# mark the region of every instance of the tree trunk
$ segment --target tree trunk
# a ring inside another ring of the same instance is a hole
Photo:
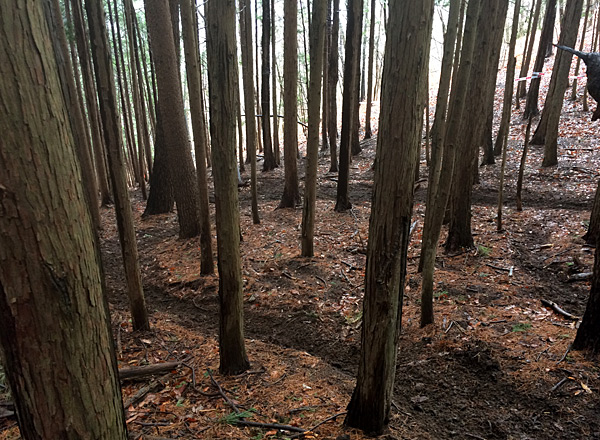
[[[579,51],[584,51],[585,41],[589,15],[591,6],[591,0],[587,0],[585,12],[584,17],[584,21],[581,38],[580,42]],[[574,102],[577,98],[578,77],[581,63],[581,58],[577,57],[576,60],[576,65],[574,74],[575,76],[571,88],[571,95],[569,99]]]
[[[301,255],[305,257],[312,257],[314,253],[314,234],[316,203],[316,194],[318,162],[321,86],[323,62],[323,55],[327,0],[314,0],[313,9],[312,26],[310,30],[310,58],[311,62],[309,87],[308,92],[308,122],[307,157],[301,238]]]
[[[270,0],[262,0],[262,39],[261,43],[262,49],[262,55],[261,59],[262,63],[261,103],[263,144],[264,158],[263,167],[263,171],[269,171],[277,167],[273,150],[271,133],[270,108],[270,76],[271,72],[270,63],[270,39],[271,30],[270,7]]]
[[[335,211],[343,212],[351,208],[348,191],[349,184],[350,157],[352,137],[352,130],[355,119],[355,101],[357,97],[356,71],[359,58],[361,31],[362,0],[349,0],[348,5],[346,38],[344,72],[342,110],[342,126],[340,140],[340,160]]]
[[[460,138],[461,123],[464,115],[475,44],[477,25],[483,0],[469,2],[466,15],[460,55],[460,61],[454,78],[454,82],[450,96],[447,120],[441,120],[443,124],[440,128],[441,132],[445,134],[440,148],[442,152],[439,178],[435,186],[431,188],[426,210],[423,233],[422,256],[423,275],[421,298],[421,327],[434,322],[433,309],[433,280],[435,261],[441,229],[450,194],[452,178],[454,172],[456,151]]]
[[[541,10],[542,0],[535,0],[535,12],[533,12],[534,3],[532,6],[533,17],[530,17],[530,29],[528,32],[528,43],[526,49],[524,60],[522,64],[519,76],[523,77],[527,76],[531,60],[535,38],[537,32],[539,19]],[[520,81],[517,87],[517,95],[516,93],[517,101],[526,96],[526,81]]]
[[[104,142],[101,131],[100,120],[98,113],[98,106],[94,84],[90,55],[87,39],[87,33],[81,7],[80,0],[70,0],[72,5],[73,19],[77,49],[79,56],[85,94],[86,100],[86,108],[92,136],[92,144],[100,193],[100,198],[102,206],[106,206],[112,204],[104,151]]]
[[[297,160],[298,133],[297,120],[298,116],[297,109],[298,60],[297,24],[297,17],[298,13],[296,0],[284,0],[284,39],[285,43],[284,48],[284,162],[285,180],[283,193],[279,208],[295,208],[301,201],[298,181]]]
[[[376,5],[377,4],[376,0],[371,0],[369,40],[368,59],[368,72],[366,98],[365,134],[363,138],[367,139],[372,137],[371,118],[372,109],[373,87],[374,48],[375,44],[374,39],[375,35]]]
[[[163,135],[167,158],[173,184],[174,196],[177,208],[180,238],[190,238],[199,235],[200,229],[197,182],[195,174],[184,113],[182,91],[179,73],[177,69],[178,64],[176,47],[172,37],[173,31],[167,0],[145,0],[146,19],[154,57],[158,92],[158,105],[161,114]]]
[[[81,172],[75,156],[75,146],[57,72],[59,68],[53,54],[51,33],[44,19],[44,2],[0,2],[0,27],[13,32],[3,32],[0,41],[0,104],[8,117],[0,117],[0,127],[3,137],[0,147],[0,296],[0,344],[2,360],[15,403],[21,437],[26,440],[95,438],[125,440],[127,434],[109,322],[110,318],[102,289],[100,262],[96,236],[85,201],[86,197],[80,181]]]
[[[333,5],[331,31],[330,37],[331,41],[329,53],[328,70],[328,74],[329,110],[328,131],[330,146],[330,168],[329,172],[338,172],[337,147],[337,132],[338,128],[337,115],[337,94],[338,72],[339,54],[338,47],[340,18],[339,20],[339,0],[333,0]]]
[[[600,238],[600,182],[599,182],[595,195],[589,223],[588,229],[586,233],[583,238],[588,244],[592,245],[596,245],[596,244]]]
[[[275,162],[278,166],[280,165],[279,128],[278,114],[277,93],[277,69],[276,46],[277,42],[276,37],[276,29],[275,0],[271,0],[271,31],[272,33],[271,38],[272,42],[271,46],[272,52],[272,67],[273,65],[272,74],[272,90],[273,112],[273,151]]]
[[[382,100],[373,193],[373,205],[369,228],[360,360],[356,387],[349,404],[345,423],[349,426],[361,429],[369,434],[380,435],[389,421],[395,376],[398,338],[401,326],[402,307],[412,209],[415,159],[420,143],[422,124],[422,112],[425,89],[425,72],[428,66],[433,8],[433,0],[410,0],[405,2],[391,2],[382,85]],[[397,115],[402,115],[400,124]]]
[[[329,70],[328,64],[331,41],[330,35],[331,31],[332,12],[331,11],[332,0],[327,0],[325,35],[323,57],[323,67],[322,90],[322,106],[321,129],[321,152],[325,153],[330,149],[328,139],[328,131],[327,133],[328,121],[329,99],[330,95],[328,90],[329,84],[328,76]]]
[[[572,346],[573,350],[582,350],[586,349],[591,351],[596,354],[600,348],[600,246],[596,241],[595,257],[594,261],[593,274],[591,284],[590,294],[584,315]]]
[[[556,0],[547,0],[546,10],[543,27],[541,32],[539,45],[534,67],[534,76],[531,80],[525,108],[523,115],[523,119],[528,119],[530,115],[535,116],[539,114],[538,102],[539,90],[541,79],[539,75],[543,69],[546,51],[548,43],[551,39],[556,15]]]
[[[250,162],[251,168],[251,204],[253,223],[260,224],[257,194],[257,170],[256,157],[257,129],[254,104],[253,61],[252,19],[250,5],[250,0],[241,0],[240,25],[242,64],[242,71],[246,119],[247,158]]]
[[[469,111],[463,118],[461,132],[461,138],[468,141],[461,143],[461,149],[456,159],[452,187],[450,224],[446,244],[446,251],[453,252],[463,248],[470,248],[474,246],[471,228],[471,207],[472,185],[474,176],[473,171],[477,164],[478,153],[487,120],[480,115],[487,115],[486,96],[491,81],[495,83],[498,59],[493,52],[499,49],[508,7],[508,0],[494,0],[488,2],[483,9],[478,26],[477,35],[478,41],[473,58],[479,61],[473,65],[470,76],[469,96],[466,104]]]
[[[572,54],[565,51],[557,51],[555,61],[543,111],[540,121],[531,141],[533,145],[545,145],[542,167],[555,166],[558,162],[557,152],[558,129],[565,93],[568,86],[569,74],[572,58]],[[577,38],[579,25],[583,8],[583,0],[568,0],[565,10],[563,22],[561,26],[561,33],[558,44],[574,48]]]
[[[133,217],[126,181],[124,163],[122,155],[122,140],[120,136],[120,123],[117,108],[116,92],[108,42],[103,3],[92,0],[86,0],[86,10],[90,31],[91,48],[96,80],[98,84],[102,122],[107,148],[109,168],[112,183],[119,236],[124,263],[126,281],[133,326],[134,330],[149,330],[148,315],[142,285]]]
[[[196,173],[199,197],[200,219],[201,273],[210,274],[214,272],[214,266],[212,250],[212,240],[206,164],[206,147],[207,141],[205,124],[202,106],[202,86],[199,55],[198,29],[196,17],[196,5],[195,0],[182,0],[180,5],[186,67],[194,142],[196,165]]]
[[[240,252],[239,248],[240,240],[239,207],[237,188],[235,143],[235,106],[233,89],[238,86],[238,80],[235,76],[236,70],[231,64],[231,60],[237,60],[235,30],[235,1],[210,1],[205,3],[207,42],[207,56],[209,83],[210,128],[211,133],[215,195],[218,256],[220,316],[219,332],[220,370],[222,374],[238,374],[247,370],[250,366],[246,353],[244,340],[243,293]]]

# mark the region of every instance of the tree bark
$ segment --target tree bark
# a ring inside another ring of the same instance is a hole
[[[600,238],[600,181],[596,190],[592,209],[588,229],[586,233],[583,238],[586,242],[591,245],[595,245]]]
[[[297,106],[298,65],[297,20],[297,0],[284,0],[284,39],[285,43],[284,48],[284,164],[285,180],[283,193],[279,208],[293,208],[300,204],[301,200],[299,190],[297,164],[298,131],[297,122],[298,115]]]
[[[172,37],[173,29],[170,17],[169,6],[166,0],[145,0],[146,19],[154,57],[158,92],[158,106],[160,110],[165,147],[174,190],[174,195],[178,217],[180,238],[190,238],[199,235],[200,229],[197,182],[190,148],[189,139],[184,113],[182,91],[180,80],[176,47]]]
[[[0,296],[0,341],[2,360],[15,402],[21,435],[25,440],[99,438],[125,440],[127,435],[109,323],[109,315],[102,289],[100,261],[95,235],[80,179],[80,169],[76,159],[74,142],[57,72],[59,68],[53,54],[51,33],[45,21],[42,2],[0,2],[0,104],[9,117],[0,118],[0,129],[4,135],[0,147]]]
[[[276,46],[277,42],[276,37],[276,29],[275,0],[271,0],[271,28],[272,36],[271,34],[272,64],[273,67],[272,72],[272,90],[273,112],[273,116],[272,120],[273,126],[273,151],[275,162],[279,167],[280,163],[280,152],[279,129],[277,91],[277,67]]]
[[[524,60],[521,66],[520,77],[524,77],[527,76],[531,60],[535,38],[537,32],[542,2],[542,0],[535,0],[535,6],[532,2],[532,9],[533,17],[530,17],[530,28],[528,31],[528,40]],[[526,96],[526,81],[522,81],[518,83],[517,90],[516,99],[517,103],[519,99]],[[534,5],[535,7],[535,13],[534,10]]]
[[[262,64],[261,101],[262,123],[263,147],[264,154],[263,171],[269,171],[277,167],[273,150],[271,131],[270,94],[270,77],[271,73],[270,60],[271,29],[270,6],[270,0],[262,0],[262,40],[261,44],[262,54],[261,60]]]
[[[333,5],[331,31],[331,41],[329,53],[328,72],[328,79],[329,105],[328,134],[330,145],[330,168],[329,172],[338,172],[337,147],[337,132],[338,128],[337,109],[337,92],[338,74],[339,52],[338,50],[339,28],[340,21],[339,16],[339,0],[333,0]]]
[[[239,207],[237,188],[235,140],[235,101],[234,88],[239,86],[231,60],[237,60],[235,30],[235,1],[205,1],[209,87],[210,127],[211,132],[215,194],[218,254],[220,316],[219,334],[220,370],[222,374],[239,374],[250,367],[245,348],[243,325],[243,286],[241,273]]]
[[[308,124],[307,157],[301,238],[301,255],[305,257],[312,257],[314,253],[314,235],[316,204],[316,194],[318,162],[321,86],[323,62],[323,55],[327,0],[314,0],[313,9],[312,26],[310,30],[310,57],[311,63],[308,96]]]
[[[595,257],[591,285],[590,294],[584,315],[581,323],[579,327],[574,341],[572,345],[572,349],[577,350],[589,350],[596,354],[600,348],[600,245],[596,241]]]
[[[202,106],[202,87],[199,54],[198,27],[196,17],[196,5],[195,0],[182,0],[180,5],[181,9],[182,32],[183,36],[190,106],[196,161],[196,174],[199,198],[200,220],[201,274],[210,274],[214,272],[214,266],[212,250],[212,235],[211,228],[206,163],[206,147],[207,141],[205,124]]]
[[[415,159],[420,142],[423,118],[422,112],[425,89],[425,73],[428,64],[433,8],[433,0],[410,0],[405,2],[391,2],[382,85],[382,99],[373,194],[373,205],[369,228],[360,360],[356,387],[352,395],[345,422],[349,426],[359,428],[369,434],[380,435],[389,421],[395,376],[398,338],[401,326],[402,307],[412,209]],[[400,123],[397,114],[403,115]]]
[[[365,134],[364,137],[367,139],[372,137],[371,118],[372,109],[373,87],[374,50],[375,44],[374,40],[375,34],[376,0],[371,0],[370,23],[369,38],[368,69],[367,67],[368,72],[366,98]]]

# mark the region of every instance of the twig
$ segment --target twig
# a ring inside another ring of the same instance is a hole
[[[580,318],[571,314],[560,307],[554,302],[549,300],[543,299],[542,297],[541,302],[544,306],[549,307],[554,311],[557,313],[570,320],[577,321],[580,319]]]
[[[547,352],[548,352],[549,348],[548,346],[547,348],[540,352],[538,354],[536,358],[536,362],[538,362],[541,357],[541,355]]]
[[[291,280],[292,280],[296,279],[288,273],[289,272],[284,271],[283,270],[281,274],[287,278]]]
[[[346,265],[351,269],[349,270],[355,270],[358,268],[356,267],[350,263],[349,263],[345,261],[341,260],[342,263]]]
[[[557,390],[559,388],[570,379],[567,377],[565,377],[562,379],[556,384],[552,387],[551,392],[553,392]]]
[[[145,397],[148,394],[156,391],[163,386],[163,381],[166,380],[169,375],[165,375],[158,380],[153,380],[147,385],[141,388],[132,396],[124,402],[124,408],[126,409],[141,402]]]
[[[567,356],[570,351],[572,344],[570,344],[567,348],[566,352],[564,354],[560,360],[556,363],[556,365],[560,364],[563,360],[565,360]]]
[[[290,437],[290,440],[293,439],[302,437],[306,432],[312,432],[320,426],[330,421],[335,419],[340,416],[345,415],[348,413],[345,411],[341,412],[329,417],[318,423],[309,429],[305,430],[301,433],[300,434],[296,434]]]
[[[490,267],[494,269],[502,271],[510,272],[514,269],[513,268],[512,266],[508,268],[501,267],[493,265],[489,263],[486,263],[486,266]]]
[[[276,424],[256,422],[243,420],[236,420],[234,424],[238,425],[270,429],[285,430],[285,431],[302,433],[301,435],[307,431],[302,428],[297,427],[288,425]]]
[[[350,208],[350,212],[353,217],[355,222],[356,232],[359,238],[361,245],[362,248],[365,248],[365,246],[361,235],[358,226],[358,220],[356,215],[352,207]]]
[[[192,373],[192,384],[193,388],[196,388],[196,380],[195,369],[193,365],[186,363],[182,363],[182,365],[190,369]]]
[[[238,414],[241,412],[237,406],[233,403],[225,393],[220,385],[214,378],[212,374],[212,372],[209,368],[208,373],[210,378],[212,382],[218,390],[220,395],[221,395],[228,405],[230,405],[236,414]]]
[[[584,272],[586,273],[581,273],[575,274],[568,278],[567,282],[572,282],[585,281],[592,278],[593,272]]]
[[[264,367],[259,368],[261,369],[255,370],[249,370],[243,373],[233,376],[236,378],[241,378],[249,375],[258,374],[266,373],[264,372],[266,371]]]
[[[284,373],[280,378],[271,383],[267,382],[265,382],[265,386],[272,386],[280,382],[286,378],[287,374],[288,373]]]
[[[326,288],[327,286],[327,284],[325,280],[319,276],[317,275],[315,275],[315,278],[319,280],[323,283]]]
[[[344,272],[343,269],[340,269],[340,272],[341,274],[344,278],[352,287],[354,286],[353,283],[352,283]]]
[[[486,440],[485,438],[480,436],[468,433],[465,433],[466,436],[472,438],[479,440]]]

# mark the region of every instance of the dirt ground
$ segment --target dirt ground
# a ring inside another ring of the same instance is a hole
[[[127,405],[128,428],[134,439],[247,439],[288,438],[299,434],[270,427],[241,427],[240,421],[287,425],[311,430],[304,438],[360,440],[366,437],[343,426],[344,412],[353,388],[360,347],[361,304],[376,140],[369,140],[352,163],[350,193],[353,209],[344,214],[334,213],[336,175],[328,173],[328,156],[320,157],[314,258],[299,257],[301,209],[276,210],[283,190],[283,168],[259,175],[260,225],[251,224],[249,187],[240,188],[246,343],[252,370],[235,378],[218,375],[218,276],[199,276],[199,240],[178,240],[175,213],[141,219],[144,206],[138,191],[132,192],[143,281],[153,330],[143,334],[131,332],[119,246],[112,209],[103,209],[102,252],[118,358],[120,367],[179,360],[182,366],[155,379],[123,382],[123,394],[126,401],[147,384],[153,387],[138,403]],[[572,274],[592,271],[593,251],[583,240],[599,175],[600,155],[596,136],[597,128],[579,102],[566,102],[561,125],[558,167],[540,169],[544,147],[532,147],[527,161],[522,212],[515,211],[515,186],[525,128],[517,113],[513,115],[509,144],[502,232],[496,229],[499,164],[479,168],[480,182],[474,186],[473,222],[476,249],[449,256],[440,248],[436,267],[435,324],[419,329],[420,277],[417,270],[427,182],[423,178],[416,184],[414,218],[417,224],[410,243],[408,273],[391,420],[386,439],[600,439],[600,379],[597,361],[588,354],[568,351],[576,331],[576,324],[541,304],[542,299],[552,301],[573,315],[583,316],[589,290],[589,281],[570,282]],[[14,419],[6,418],[0,425],[0,439],[19,438]],[[420,176],[427,176],[424,153]],[[303,180],[304,160],[299,173]]]

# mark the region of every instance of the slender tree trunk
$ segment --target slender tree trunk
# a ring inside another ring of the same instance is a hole
[[[92,135],[92,143],[100,194],[101,205],[106,206],[112,203],[105,160],[104,147],[104,141],[102,136],[98,111],[98,106],[95,89],[88,45],[86,36],[87,34],[80,4],[80,0],[70,0],[73,13],[73,22],[75,30],[75,35],[80,62],[85,93],[88,118]]]
[[[273,112],[273,151],[275,162],[279,167],[280,163],[280,151],[278,111],[277,94],[277,67],[276,46],[277,42],[276,35],[276,25],[275,4],[275,0],[271,0],[271,30],[272,34],[271,37],[272,42],[271,46],[272,52],[272,63],[273,67],[272,72],[272,90]]]
[[[466,102],[476,37],[477,24],[484,0],[470,1],[467,9],[461,47],[460,60],[456,73],[450,97],[447,121],[442,119],[441,131],[446,134],[440,147],[443,153],[439,179],[436,187],[431,189],[431,195],[426,208],[423,236],[422,254],[423,266],[423,276],[421,296],[421,327],[434,322],[433,309],[433,280],[435,261],[440,234],[446,208],[449,200],[457,146],[460,141],[460,131]]]
[[[259,67],[259,54],[258,19],[258,0],[254,0],[254,5],[255,13],[254,18],[255,40],[255,51],[256,55],[255,60],[256,74],[255,72],[256,78],[255,80],[256,84],[256,88],[255,92],[256,100],[256,108],[258,112],[261,108],[260,83],[260,76],[259,74],[261,71]],[[259,123],[257,125],[257,136],[258,152],[263,152],[262,137],[262,119],[259,119]]]
[[[529,117],[527,125],[525,136],[524,146],[521,158],[517,181],[516,188],[516,210],[520,212],[522,211],[522,188],[526,163],[527,154],[529,145],[531,124],[532,120],[532,116]]]
[[[105,20],[103,3],[92,0],[86,0],[86,10],[90,31],[91,49],[100,100],[100,110],[105,139],[107,146],[109,169],[112,183],[119,236],[124,263],[126,281],[133,326],[134,330],[149,330],[148,313],[146,307],[142,284],[133,217],[124,172],[124,163],[122,155],[122,140],[120,134],[120,123],[117,108],[117,101]]]
[[[235,140],[235,106],[233,88],[239,86],[231,60],[237,60],[235,30],[235,3],[231,1],[205,2],[207,41],[207,55],[209,82],[210,117],[216,209],[219,282],[220,320],[219,330],[220,370],[222,374],[238,374],[247,370],[250,366],[246,353],[244,340],[243,295],[240,252],[239,247],[240,239],[239,206],[237,191]]]
[[[270,0],[262,0],[262,55],[261,59],[262,63],[261,105],[262,119],[263,148],[264,154],[263,171],[268,171],[277,167],[273,150],[271,133],[270,92],[270,73],[271,75],[270,60],[271,55],[270,48],[271,41],[270,34],[271,36]]]
[[[547,0],[546,10],[543,27],[541,32],[539,45],[534,67],[534,76],[531,80],[525,108],[523,115],[523,119],[528,119],[530,115],[535,116],[539,114],[538,101],[541,78],[539,74],[543,69],[547,46],[552,37],[553,28],[556,16],[556,0]]]
[[[145,7],[148,30],[151,37],[151,46],[154,54],[158,91],[158,105],[160,109],[164,139],[173,186],[179,224],[179,238],[190,238],[199,235],[200,229],[197,182],[190,148],[189,139],[184,113],[182,91],[179,72],[177,70],[178,63],[176,46],[172,39],[173,31],[167,0],[145,0]]]
[[[249,159],[251,167],[251,196],[252,216],[254,224],[260,224],[257,193],[257,175],[256,152],[257,128],[254,103],[253,62],[252,19],[250,5],[250,0],[241,0],[240,23],[242,66],[242,74],[243,80],[246,121],[247,157]],[[287,93],[287,86],[285,89]]]
[[[327,0],[314,0],[313,9],[312,26],[310,32],[310,56],[311,64],[308,94],[308,123],[307,156],[304,203],[303,207],[301,241],[301,254],[305,257],[312,257],[314,253],[314,235],[316,204],[316,194],[318,163],[320,115],[320,107],[323,54],[325,30]]]
[[[373,205],[369,228],[369,238],[365,276],[365,292],[359,368],[356,387],[349,404],[345,423],[374,435],[380,435],[389,421],[394,385],[398,339],[401,326],[402,308],[413,199],[414,166],[422,129],[422,112],[425,89],[425,72],[428,66],[433,8],[433,0],[411,0],[404,2],[391,2],[382,85],[382,99],[373,194]],[[397,113],[402,115],[402,123],[398,123]]]
[[[181,0],[181,13],[182,29],[188,86],[190,95],[190,109],[194,141],[196,165],[196,173],[199,197],[200,219],[201,273],[210,274],[214,272],[214,266],[212,250],[212,238],[206,165],[206,147],[207,141],[205,124],[202,106],[202,86],[199,53],[198,28],[196,18],[196,0]]]
[[[543,111],[540,121],[531,141],[533,145],[545,145],[542,167],[555,166],[558,162],[558,130],[565,92],[568,86],[569,74],[572,58],[572,54],[565,51],[557,51],[555,61]],[[558,44],[574,48],[577,38],[579,25],[583,7],[583,0],[568,0],[564,13],[564,17]]]
[[[330,168],[329,172],[338,172],[337,147],[337,132],[338,128],[337,109],[337,94],[338,72],[339,54],[338,50],[339,30],[340,19],[339,18],[339,0],[333,0],[333,5],[331,31],[331,40],[328,65],[328,73],[329,111],[328,130],[330,146]]]
[[[524,77],[527,75],[531,61],[535,39],[535,36],[537,32],[538,24],[541,10],[542,0],[535,0],[535,12],[533,12],[534,3],[532,3],[533,20],[530,24],[530,30],[528,33],[528,42],[523,62],[521,68],[519,76]],[[526,96],[526,81],[519,82],[517,89],[517,101]]]
[[[75,155],[76,148],[57,72],[61,69],[54,57],[51,32],[44,18],[44,7],[56,7],[59,3],[19,1],[0,3],[0,28],[4,30],[0,43],[0,104],[5,112],[0,120],[2,139],[0,146],[0,294],[0,344],[2,361],[15,403],[20,434],[24,440],[96,438],[126,440],[127,434],[109,322],[110,318],[102,287],[102,277],[96,236],[85,200],[86,196],[80,181],[81,171]],[[31,72],[43,72],[43,78]]]
[[[361,21],[360,16],[362,13],[362,0],[349,0],[348,5],[346,39],[344,73],[342,108],[342,125],[340,141],[340,160],[335,211],[339,212],[343,212],[351,208],[351,203],[349,199],[349,181],[350,159],[352,136],[352,128],[356,118],[354,114],[356,108],[354,100],[358,98],[357,94],[356,73],[357,64],[359,60],[359,56],[361,31],[360,27]]]
[[[373,81],[374,53],[375,43],[374,39],[375,35],[376,7],[376,0],[371,0],[369,40],[368,67],[368,73],[366,97],[365,135],[365,140],[372,137],[371,119],[373,91]]]
[[[321,129],[321,152],[325,153],[330,149],[329,145],[327,128],[328,126],[328,121],[329,99],[330,95],[328,90],[329,84],[328,76],[329,70],[328,64],[331,41],[330,35],[331,33],[331,25],[332,17],[331,10],[332,0],[328,0],[327,5],[325,38],[324,42],[323,63],[322,95],[322,106]]]
[[[591,4],[591,0],[587,0],[585,12],[584,17],[584,23],[579,47],[579,51],[584,51],[585,40],[588,22],[589,15]],[[581,58],[577,57],[576,60],[576,65],[574,74],[575,76],[571,88],[571,93],[570,100],[574,102],[577,98],[578,75],[580,70]]]
[[[297,120],[298,116],[297,109],[298,60],[297,24],[298,9],[296,0],[284,0],[284,39],[285,43],[284,48],[284,153],[285,179],[283,195],[279,207],[284,208],[295,208],[301,201],[298,182],[297,159],[298,133]]]
[[[591,245],[596,245],[596,244],[600,238],[600,181],[596,190],[592,209],[590,217],[589,225],[586,234],[582,237],[585,241],[587,243]]]

